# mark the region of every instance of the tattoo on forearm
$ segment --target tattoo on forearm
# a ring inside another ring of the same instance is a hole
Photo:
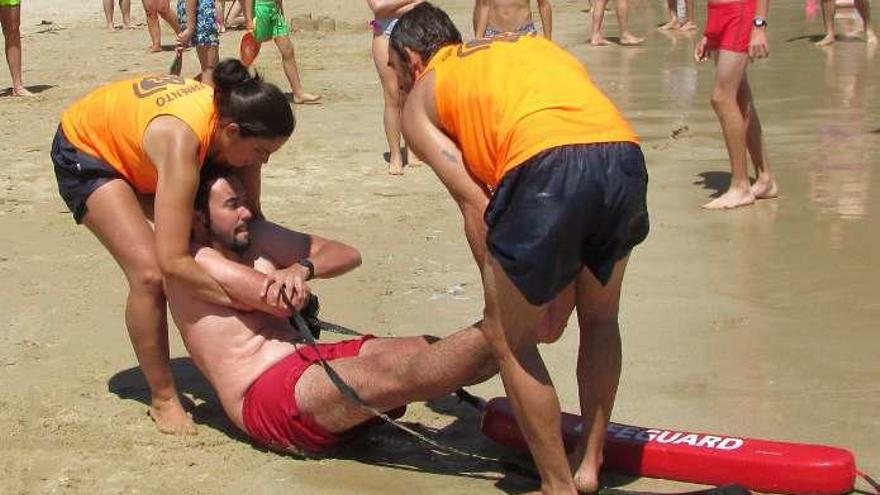
[[[457,158],[455,154],[446,149],[444,149],[440,152],[447,158],[447,160],[453,163],[457,163]]]

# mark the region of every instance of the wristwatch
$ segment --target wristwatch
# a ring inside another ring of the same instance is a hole
[[[311,280],[314,276],[315,272],[315,267],[312,261],[308,257],[298,261],[298,265],[299,264],[304,267],[308,270],[308,274],[305,281]]]
[[[756,16],[753,20],[753,26],[757,28],[766,28],[768,23],[766,19],[762,17],[758,16]]]

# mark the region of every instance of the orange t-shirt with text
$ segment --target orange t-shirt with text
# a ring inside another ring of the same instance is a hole
[[[441,127],[460,147],[466,165],[473,176],[490,188],[495,188],[507,172],[544,150],[564,145],[612,142],[632,142],[638,144],[638,138],[629,124],[605,95],[592,83],[584,66],[572,55],[543,37],[512,35],[491,40],[483,39],[441,48],[430,60],[425,72],[433,70],[435,79],[435,99]]]
[[[199,166],[205,161],[217,119],[213,99],[213,88],[195,81],[169,75],[143,77],[115,82],[99,88],[72,104],[62,115],[61,126],[66,137],[78,150],[103,160],[123,175],[138,192],[148,194],[155,193],[158,177],[156,168],[144,150],[143,139],[146,128],[154,118],[165,115],[176,117],[186,123],[199,139]]]

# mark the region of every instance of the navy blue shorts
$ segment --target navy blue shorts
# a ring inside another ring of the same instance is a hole
[[[489,250],[513,282],[531,304],[540,305],[550,301],[574,280],[585,265],[603,285],[608,283],[615,264],[646,238],[649,230],[649,220],[646,203],[648,176],[640,147],[633,142],[568,145],[547,149],[505,174],[486,210],[485,219],[488,229],[487,241]]]
[[[68,140],[59,126],[52,144],[50,155],[52,160],[60,194],[77,224],[80,224],[87,211],[86,202],[89,196],[102,185],[112,180],[125,178],[109,164],[100,159],[80,151]]]

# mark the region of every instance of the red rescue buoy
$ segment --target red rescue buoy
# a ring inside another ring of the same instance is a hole
[[[838,495],[852,491],[857,473],[853,454],[846,450],[825,446],[771,441],[729,436],[633,426],[611,423],[608,428],[604,449],[604,470],[625,474],[711,485],[739,484],[753,491],[792,494]],[[527,446],[519,430],[509,401],[505,398],[494,398],[486,404],[482,418],[481,431],[492,440],[513,449],[528,452]],[[573,449],[584,432],[580,416],[562,413],[563,436],[567,452]]]

